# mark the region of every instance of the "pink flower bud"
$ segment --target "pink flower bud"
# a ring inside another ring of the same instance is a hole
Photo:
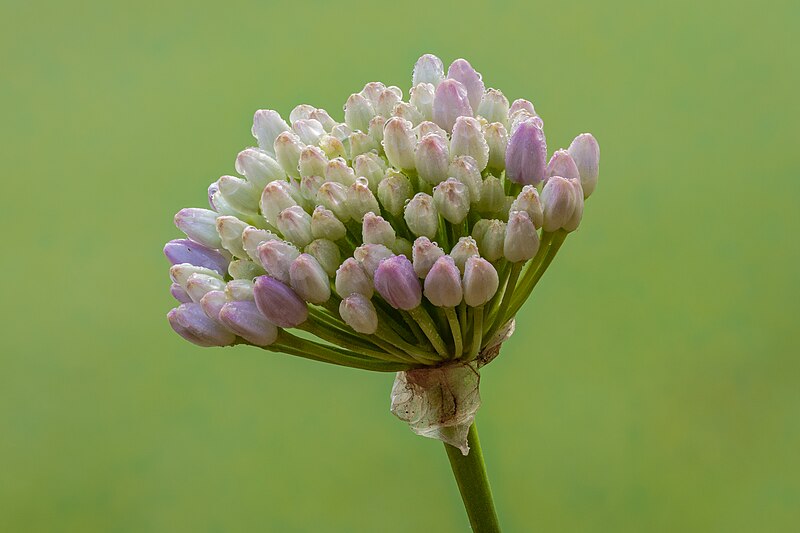
[[[538,192],[534,186],[530,185],[526,185],[511,205],[510,211],[523,211],[527,212],[535,227],[540,228],[543,223],[543,211]]]
[[[313,239],[311,227],[311,216],[299,206],[291,206],[281,211],[277,219],[276,224],[279,231],[283,234],[284,238],[299,247],[303,247],[310,243]]]
[[[494,267],[486,259],[478,257],[470,257],[466,262],[462,281],[464,294],[464,300],[467,305],[474,307],[483,305],[492,299],[498,288],[499,284],[499,280],[498,275]]]
[[[372,297],[373,293],[373,284],[371,279],[360,263],[356,259],[351,257],[346,259],[341,265],[336,272],[335,285],[336,292],[340,297],[345,298],[350,295],[356,293],[363,295],[368,299]]]
[[[479,257],[479,251],[476,240],[470,236],[466,237],[461,237],[451,250],[450,254],[459,270],[463,273],[467,260],[471,257]]]
[[[450,79],[455,79],[462,83],[467,92],[469,102],[472,110],[477,110],[484,94],[484,84],[481,76],[470,64],[466,59],[457,59],[449,66],[447,77]]]
[[[375,290],[393,307],[397,309],[410,310],[420,306],[422,293],[419,281],[411,263],[406,257],[401,255],[388,258],[382,261],[375,272],[374,279]]]
[[[327,274],[319,263],[312,255],[303,253],[299,255],[292,263],[289,270],[291,288],[304,300],[310,303],[317,304],[321,304],[327,301],[330,297],[330,283]]]
[[[558,176],[554,176],[547,181],[542,191],[541,198],[543,205],[543,226],[544,231],[551,232],[558,230],[568,223],[572,217],[575,209],[575,190],[570,182],[565,178]]]
[[[171,264],[189,263],[193,265],[204,267],[215,271],[222,275],[226,274],[230,259],[218,251],[207,247],[203,245],[187,239],[177,239],[168,242],[164,248],[164,253]]]
[[[538,250],[539,246],[539,238],[533,223],[528,215],[526,211],[514,211],[509,214],[509,218],[504,242],[503,253],[506,259],[511,263],[526,261],[534,256]]]
[[[394,257],[394,253],[385,246],[378,244],[364,244],[354,250],[354,258],[360,263],[367,274],[372,277],[381,262],[388,258]]]
[[[209,318],[203,311],[199,303],[185,303],[170,311],[167,316],[173,330],[187,340],[197,345],[205,347],[231,345],[235,340],[235,335],[218,322]]]
[[[426,236],[430,238],[434,238],[439,228],[439,220],[437,211],[432,197],[424,193],[418,193],[405,205],[404,218],[407,224],[412,233],[417,236]]]
[[[546,172],[546,178],[549,178],[553,176],[560,176],[569,179],[573,178],[580,179],[579,171],[573,159],[566,150],[557,150],[552,156],[548,164]]]
[[[284,241],[276,240],[267,241],[258,246],[258,255],[261,264],[269,275],[285,283],[289,283],[289,268],[291,264],[300,254],[296,247]]]
[[[433,116],[434,122],[447,131],[450,132],[455,124],[457,118],[461,116],[473,117],[473,111],[470,104],[467,91],[463,84],[456,80],[452,79],[448,79],[443,81],[437,86],[434,97],[433,110]]]
[[[435,262],[444,255],[444,251],[438,246],[426,237],[419,237],[414,242],[412,251],[413,267],[419,278],[425,278]]]
[[[358,293],[353,293],[342,300],[339,306],[339,313],[343,320],[354,330],[359,333],[370,335],[377,331],[378,323],[378,318],[374,307],[369,299]]]
[[[529,119],[521,123],[511,136],[506,153],[506,175],[512,181],[519,184],[528,184],[537,185],[544,180],[546,168],[546,143],[544,133],[533,120]]]
[[[454,178],[449,178],[434,188],[433,193],[434,203],[438,212],[441,214],[444,219],[453,224],[460,224],[466,217],[469,211],[470,205],[470,195],[467,186]]]
[[[258,346],[267,346],[275,342],[278,332],[276,326],[268,321],[259,311],[255,303],[250,301],[235,301],[224,304],[219,313],[219,318],[225,326],[251,344]]]
[[[580,179],[584,194],[587,199],[593,192],[596,187],[599,173],[599,164],[600,154],[599,145],[595,138],[589,133],[585,133],[576,137],[569,146],[568,151],[575,162],[579,171]]]
[[[284,328],[295,327],[305,322],[308,316],[307,304],[290,288],[280,281],[269,276],[261,276],[255,279],[254,292],[255,302],[259,310],[271,323]]]
[[[450,146],[450,150],[453,157],[462,156],[470,156],[475,160],[479,170],[482,171],[486,166],[488,162],[489,152],[489,148],[482,131],[480,123],[477,119],[470,117],[458,117],[454,126]]]
[[[422,138],[416,146],[415,160],[415,164],[419,177],[431,184],[435,185],[448,178],[448,169],[450,162],[450,158],[447,140],[435,134],[429,134]]]
[[[383,146],[389,163],[398,169],[415,169],[415,164],[414,157],[416,138],[412,129],[412,123],[400,117],[392,117],[386,123],[384,130]]]
[[[448,256],[441,256],[434,264],[425,278],[424,283],[424,293],[427,299],[434,305],[438,307],[455,307],[461,303],[463,295],[461,283],[461,275],[452,258]]]
[[[389,248],[393,246],[396,238],[395,229],[383,217],[376,215],[372,212],[369,212],[364,215],[362,225],[362,234],[364,243],[381,244]]]

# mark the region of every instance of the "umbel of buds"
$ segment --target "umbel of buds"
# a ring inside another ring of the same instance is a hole
[[[415,65],[409,90],[373,81],[345,99],[343,113],[335,114],[303,103],[285,117],[273,110],[257,110],[251,127],[257,146],[244,149],[234,161],[235,176],[222,176],[208,187],[208,207],[181,209],[174,223],[185,236],[167,243],[163,251],[170,263],[171,293],[179,304],[167,314],[170,325],[181,337],[200,346],[247,345],[324,362],[372,371],[409,372],[471,364],[476,368],[494,358],[497,345],[508,337],[513,320],[568,235],[580,226],[585,202],[598,185],[599,145],[590,133],[579,134],[568,147],[548,153],[543,121],[529,100],[510,100],[498,89],[485,87],[482,76],[464,59],[455,60],[446,71],[440,59],[426,54]]]

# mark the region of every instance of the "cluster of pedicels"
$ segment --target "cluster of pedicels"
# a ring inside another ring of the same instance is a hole
[[[598,176],[599,147],[591,133],[577,136],[566,150],[556,150],[548,160],[543,122],[531,102],[520,98],[511,104],[499,89],[485,88],[481,75],[464,59],[456,59],[445,72],[440,58],[424,54],[415,65],[408,101],[400,88],[373,81],[345,101],[343,123],[311,105],[299,105],[290,112],[288,123],[274,110],[256,111],[252,131],[259,147],[244,149],[235,160],[237,176],[222,176],[207,189],[210,208],[185,208],[176,213],[175,224],[188,238],[167,242],[164,251],[171,264],[172,294],[180,305],[168,313],[169,324],[184,338],[200,346],[250,345],[335,364],[377,371],[408,370],[476,360],[517,313],[566,236],[580,225],[586,198],[594,191]]]

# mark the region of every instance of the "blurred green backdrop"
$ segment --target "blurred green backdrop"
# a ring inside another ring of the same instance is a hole
[[[342,2],[219,3],[205,2],[5,2],[0,9],[2,227],[6,235],[0,366],[0,531],[465,531],[468,525],[440,443],[416,437],[387,411],[392,376],[335,368],[251,349],[217,350],[195,348],[171,333],[164,316],[171,305],[162,243],[178,234],[171,217],[180,207],[204,205],[206,184],[231,170],[236,152],[253,143],[249,130],[253,110],[269,106],[286,114],[297,103],[310,102],[339,116],[345,97],[375,78],[408,89],[412,63],[423,52],[467,59],[510,98],[528,97],[545,119],[550,149],[567,145],[575,134],[591,130],[602,145],[601,184],[588,206],[583,226],[567,245],[521,315],[524,326],[484,374],[480,429],[501,518],[508,531],[797,531],[800,526],[800,377],[798,247],[798,31],[800,15],[797,2],[497,2],[481,6],[408,2],[385,5]]]

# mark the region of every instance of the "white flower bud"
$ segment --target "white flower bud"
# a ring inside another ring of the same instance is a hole
[[[356,176],[352,168],[350,168],[344,158],[333,158],[328,164],[325,173],[326,180],[336,182],[346,186],[352,185],[355,181]]]
[[[336,272],[335,285],[336,292],[340,297],[345,298],[350,295],[356,293],[363,295],[368,299],[372,297],[374,289],[372,281],[367,273],[362,266],[356,259],[351,257],[346,259],[341,265]]]
[[[441,307],[455,307],[461,303],[463,296],[461,281],[461,274],[455,264],[454,260],[450,257],[445,255],[439,258],[435,263],[425,278],[424,283],[424,295],[434,306]]]
[[[389,248],[393,248],[396,238],[395,229],[382,217],[371,212],[367,212],[363,217],[362,228],[363,241],[366,243],[381,244]]]
[[[538,192],[536,188],[532,185],[526,185],[512,204],[510,208],[511,211],[523,211],[527,212],[536,229],[542,227],[543,221],[543,211]]]
[[[397,216],[403,212],[404,206],[411,197],[413,193],[413,189],[411,184],[407,177],[401,173],[389,170],[386,177],[378,184],[378,197],[384,209],[392,215]]]
[[[219,235],[216,229],[216,220],[219,215],[216,211],[198,208],[186,208],[181,210],[175,215],[174,220],[176,227],[182,231],[191,239],[208,247],[217,249],[221,247],[221,243]]]
[[[415,164],[419,177],[429,183],[435,185],[447,179],[450,156],[447,141],[438,135],[430,134],[422,138],[416,146],[415,159]]]
[[[188,279],[193,274],[202,274],[208,276],[215,277],[221,281],[222,281],[221,275],[215,271],[204,267],[198,266],[188,263],[181,263],[172,266],[170,269],[170,277],[172,281],[180,285],[185,290],[187,286]]]
[[[485,125],[483,129],[489,152],[487,167],[492,171],[497,173],[502,172],[505,168],[505,160],[507,147],[509,138],[505,127],[499,121]]]
[[[360,294],[356,293],[348,296],[340,302],[339,313],[343,320],[358,333],[370,335],[377,331],[378,323],[378,319],[377,314],[373,305],[369,300]]]
[[[277,161],[288,175],[296,178],[300,176],[298,168],[299,164],[300,154],[305,146],[297,135],[292,132],[283,132],[275,139],[275,151]]]
[[[347,157],[347,150],[340,139],[333,135],[325,134],[320,138],[319,145],[327,157],[331,159],[338,157]],[[336,125],[337,128],[343,125]],[[352,133],[348,133],[349,136]]]
[[[493,266],[486,259],[478,257],[470,257],[466,262],[462,282],[464,294],[464,300],[467,305],[474,307],[482,305],[490,301],[497,291],[499,284],[499,280],[497,272]]]
[[[435,88],[444,78],[444,71],[442,61],[434,55],[430,54],[425,54],[418,59],[414,66],[412,78],[412,86],[416,86],[421,83],[427,83],[432,84]]]
[[[377,192],[379,184],[385,175],[386,166],[382,158],[373,153],[367,153],[356,156],[353,163],[353,168],[357,177],[364,177],[368,180],[370,190]]]
[[[583,216],[584,204],[584,198],[585,194],[582,188],[581,183],[579,178],[570,178],[568,180],[573,189],[574,201],[574,208],[571,216],[568,221],[564,224],[563,229],[569,232],[575,231],[578,227]]]
[[[309,114],[309,118],[317,120],[323,127],[326,132],[330,132],[332,128],[336,126],[336,121],[330,116],[326,110],[322,109],[315,109]]]
[[[258,246],[258,254],[260,262],[269,275],[285,284],[290,284],[289,268],[292,263],[300,254],[296,247],[288,242],[276,240],[267,241]]]
[[[301,177],[316,176],[325,176],[325,171],[328,163],[328,159],[323,151],[318,146],[307,146],[300,152],[299,167],[299,173]]]
[[[387,118],[379,115],[370,120],[369,124],[368,133],[371,138],[381,147],[383,146],[382,144],[384,137],[384,129],[387,119]]]
[[[293,127],[295,123],[299,120],[303,120],[311,118],[311,113],[315,110],[314,106],[307,104],[298,104],[290,113],[289,117],[289,121]]]
[[[503,250],[503,254],[508,261],[513,263],[522,261],[526,261],[534,256],[538,250],[539,246],[539,238],[533,223],[528,215],[526,211],[512,211],[509,216]]]
[[[447,145],[449,150],[449,137],[447,132],[436,123],[428,121],[423,121],[415,129],[417,138],[421,140],[426,136],[430,134],[438,135]]]
[[[367,133],[359,130],[352,133],[349,138],[350,146],[350,153],[352,158],[355,158],[360,155],[373,151],[378,151],[380,147]]]
[[[258,246],[262,243],[271,240],[280,240],[280,238],[275,234],[267,230],[256,228],[252,226],[247,226],[242,233],[242,240],[243,248],[251,259],[256,262],[260,261],[258,253]]]
[[[364,244],[354,250],[354,257],[361,265],[366,273],[371,277],[374,275],[375,271],[383,260],[387,259],[395,255],[390,249],[380,244]]]
[[[244,259],[231,261],[228,268],[229,274],[236,280],[251,280],[258,276],[266,274],[266,271],[256,262]]]
[[[370,121],[376,114],[371,103],[365,97],[360,94],[352,94],[348,99],[344,108],[345,123],[354,130],[368,131]]]
[[[401,97],[395,92],[389,89],[384,89],[378,97],[377,103],[375,105],[376,114],[386,117],[390,117],[395,106],[397,104],[401,101]]]
[[[220,193],[231,206],[240,211],[247,213],[254,213],[258,210],[260,194],[262,189],[257,188],[254,184],[245,180],[231,176],[221,176],[217,183]]]
[[[543,205],[543,226],[544,231],[551,232],[555,231],[565,226],[570,221],[574,214],[576,201],[573,185],[565,178],[558,176],[554,176],[547,181],[542,191],[541,198]]]
[[[477,119],[470,117],[459,117],[455,123],[450,144],[450,150],[453,158],[461,155],[470,156],[475,160],[480,172],[487,166],[489,153],[489,148],[482,131],[480,123]]]
[[[386,156],[390,164],[399,169],[415,169],[414,154],[416,141],[411,122],[399,117],[392,117],[386,123],[384,130],[384,135],[383,144]]]
[[[301,119],[296,121],[292,124],[292,128],[299,138],[302,143],[314,145],[318,143],[322,135],[326,133],[321,123],[313,119]]]
[[[472,110],[477,110],[484,94],[485,87],[481,75],[470,64],[466,59],[457,59],[451,63],[446,78],[457,80],[464,86],[467,92],[470,105]]]
[[[411,257],[412,253],[412,243],[406,239],[398,236],[390,248],[394,254],[399,255],[403,255],[407,257]]]
[[[317,304],[321,304],[327,301],[331,296],[330,283],[327,274],[319,263],[312,255],[303,253],[299,255],[292,263],[289,270],[291,286],[298,295],[304,300],[310,303]]]
[[[253,136],[258,140],[259,148],[271,154],[274,154],[274,141],[279,134],[290,129],[288,125],[275,110],[257,110],[254,116],[252,131]]]
[[[319,263],[328,276],[333,277],[341,261],[341,257],[339,248],[334,242],[327,239],[316,239],[306,246],[304,252],[313,256]]]
[[[359,94],[368,100],[370,104],[373,108],[376,108],[381,94],[387,89],[384,83],[378,81],[374,81],[366,84]]]
[[[358,178],[348,190],[348,205],[350,217],[355,221],[360,222],[366,213],[373,212],[373,213],[380,212],[380,205],[370,189],[366,178]]]
[[[439,220],[437,211],[432,197],[424,193],[418,193],[405,205],[404,218],[409,228],[414,235],[419,236],[426,236],[430,238],[434,238],[439,228]]]
[[[523,112],[529,116],[538,116],[533,105],[530,101],[523,99],[516,99],[512,104],[509,109],[508,115],[509,119],[513,119],[519,112]]]
[[[430,83],[422,83],[415,86],[411,89],[409,102],[417,109],[424,121],[431,121],[433,116],[433,103],[435,87]]]
[[[291,206],[281,211],[277,218],[276,225],[279,231],[283,234],[284,238],[299,247],[303,247],[310,243],[313,239],[311,227],[311,217],[301,206]]]
[[[253,283],[252,279],[235,279],[228,282],[225,288],[225,294],[230,301],[254,301],[253,292]]]
[[[560,176],[569,179],[576,179],[580,180],[580,176],[578,168],[573,159],[566,150],[557,150],[552,156],[546,168],[546,179],[553,176]]]
[[[451,250],[450,255],[461,272],[464,272],[464,268],[467,261],[470,257],[480,257],[478,246],[474,238],[468,236],[466,237],[461,237],[456,244]]]
[[[586,199],[592,194],[596,187],[599,173],[599,164],[600,154],[599,145],[595,138],[589,133],[585,133],[576,137],[569,146],[568,151],[575,162],[579,171],[581,184]]]
[[[445,255],[444,251],[438,246],[426,237],[419,237],[414,241],[412,253],[413,267],[416,273],[419,278],[425,278],[436,260]]]
[[[473,158],[469,156],[459,156],[454,158],[449,167],[449,175],[453,177],[465,185],[469,189],[471,203],[476,204],[480,201],[483,188],[483,181],[480,170],[478,168],[477,164]]]
[[[470,198],[469,191],[466,185],[454,178],[449,178],[433,188],[433,195],[434,203],[438,211],[444,219],[453,224],[460,224],[466,217],[469,211],[470,205]]]
[[[496,89],[490,88],[484,94],[478,107],[477,114],[483,117],[489,123],[500,123],[505,125],[508,119],[509,105],[508,99],[504,96],[502,92]]]
[[[289,183],[282,181],[273,181],[266,186],[262,192],[260,203],[260,207],[262,215],[267,222],[274,226],[276,222],[278,214],[285,208],[297,205],[297,202],[293,196]]]
[[[229,301],[225,291],[216,290],[207,292],[201,299],[199,302],[204,313],[212,320],[221,324],[219,318],[219,314],[223,306]]]
[[[334,241],[344,238],[346,234],[346,228],[342,222],[336,217],[332,211],[321,206],[317,206],[312,214],[311,226],[312,234],[317,239],[322,238]]]
[[[334,214],[340,221],[344,222],[348,221],[350,217],[349,212],[347,188],[340,183],[327,181],[320,188],[317,195],[317,202],[334,213]]]
[[[237,157],[235,163],[236,172],[245,176],[256,188],[261,189],[272,181],[286,179],[286,173],[277,161],[261,150],[252,148],[248,148],[240,152]]]
[[[494,219],[481,219],[475,224],[472,234],[476,242],[482,256],[492,263],[503,257],[504,244],[506,233],[506,223],[500,220]]]
[[[327,180],[321,175],[312,175],[301,178],[299,187],[300,195],[308,202],[312,204],[316,202],[317,195],[321,186]]]
[[[505,195],[502,184],[498,178],[490,175],[482,182],[481,196],[477,206],[478,210],[482,213],[488,215],[494,215],[499,213],[503,208],[505,200]]]
[[[242,240],[243,232],[249,225],[234,216],[219,216],[216,221],[216,225],[220,238],[223,247],[235,256],[239,258],[244,258],[249,257],[243,247]]]
[[[226,283],[215,276],[199,273],[193,273],[187,278],[185,289],[193,302],[199,302],[205,294],[211,291],[222,291],[225,287]]]
[[[404,102],[400,102],[393,107],[392,116],[399,117],[408,120],[414,128],[425,119],[418,110],[411,104]]]

